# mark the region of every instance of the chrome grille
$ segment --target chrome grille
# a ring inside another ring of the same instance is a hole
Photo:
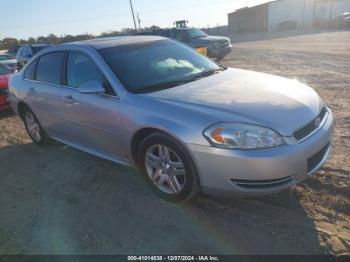
[[[319,128],[326,117],[328,113],[328,111],[327,107],[323,107],[323,108],[318,116],[312,121],[308,124],[302,128],[298,130],[293,134],[296,139],[300,141],[312,134],[313,132]]]

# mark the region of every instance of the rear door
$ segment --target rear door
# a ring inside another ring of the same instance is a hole
[[[52,52],[44,55],[34,61],[29,65],[24,73],[24,77],[26,82],[26,86],[28,91],[26,101],[37,117],[44,129],[51,135],[55,136],[60,134],[60,131],[62,122],[60,117],[61,101],[61,89],[63,69],[65,54],[64,52]]]
[[[65,122],[65,135],[66,139],[74,143],[113,157],[123,158],[123,151],[121,148],[120,126],[119,99],[105,78],[101,71],[89,55],[79,51],[72,51],[68,53],[66,65],[66,87],[62,89],[62,98],[63,104],[62,111],[62,115]],[[80,85],[90,81],[98,81],[105,87],[105,93],[101,94],[85,94],[79,93],[78,88]]]

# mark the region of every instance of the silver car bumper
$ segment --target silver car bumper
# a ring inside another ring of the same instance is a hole
[[[256,196],[274,193],[291,187],[303,181],[308,177],[314,175],[320,170],[327,160],[330,154],[333,131],[333,118],[330,112],[326,121],[319,130],[306,140],[298,142],[291,138],[287,145],[270,149],[256,150],[230,150],[198,145],[188,145],[194,157],[199,172],[199,176],[202,188],[205,193],[218,196]]]

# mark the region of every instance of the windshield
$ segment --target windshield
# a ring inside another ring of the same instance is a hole
[[[188,31],[192,38],[201,38],[209,36],[201,30],[197,29],[191,29]]]
[[[207,76],[211,73],[221,69],[219,66],[210,60],[194,51],[194,50],[186,46],[170,40],[160,40],[152,43],[143,43],[134,45],[120,46],[100,50],[100,53],[123,84],[130,92],[137,93],[145,93],[173,87],[178,85],[197,80],[198,78]]]
[[[15,59],[14,56],[13,56],[10,54],[0,54],[0,61],[10,60]]]

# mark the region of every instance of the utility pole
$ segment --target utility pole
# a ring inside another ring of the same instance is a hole
[[[137,31],[137,27],[135,18],[134,11],[133,7],[132,0],[129,0],[130,4],[130,6],[133,18],[134,25],[135,29],[135,31]]]
[[[141,20],[139,16],[139,13],[137,13],[137,17],[139,30],[141,30]]]

